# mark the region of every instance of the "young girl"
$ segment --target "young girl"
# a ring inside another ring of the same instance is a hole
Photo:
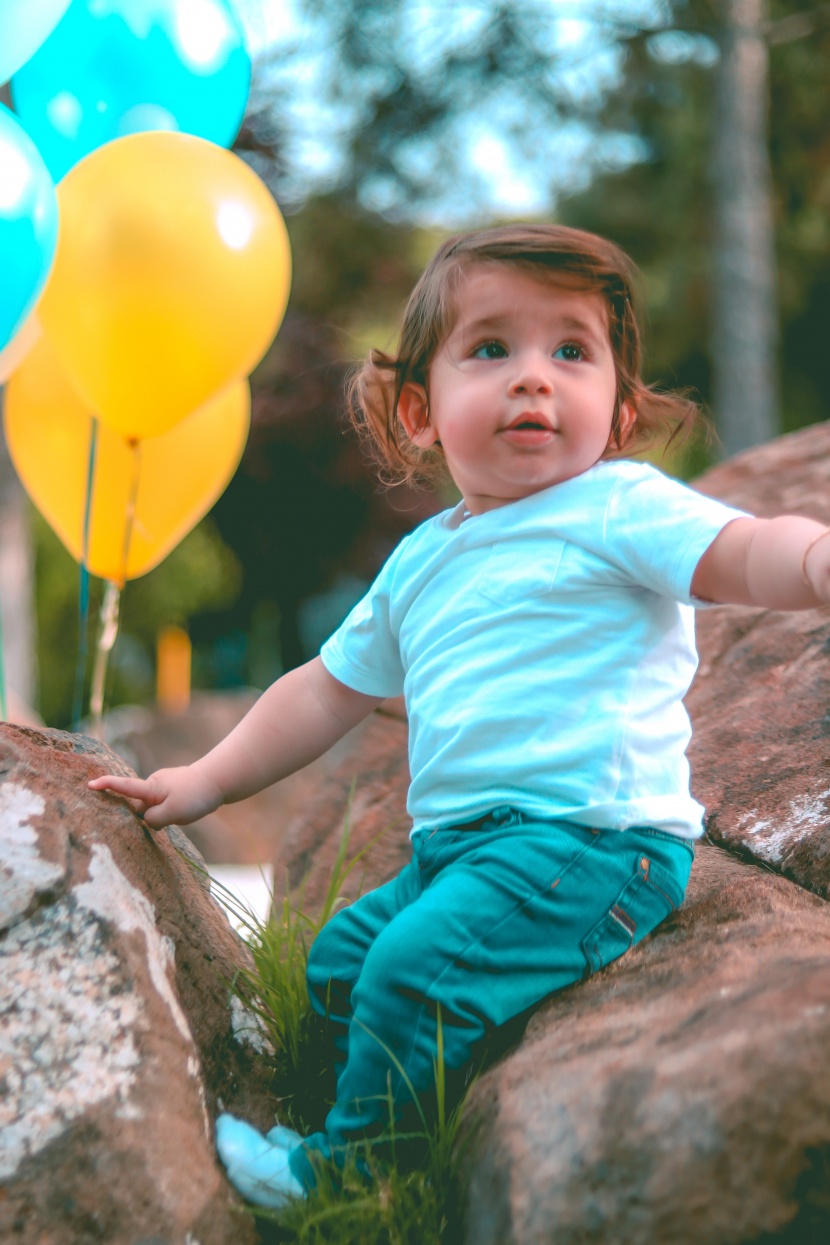
[[[439,1014],[447,1069],[464,1070],[488,1032],[617,957],[656,927],[682,901],[704,812],[690,795],[685,747],[691,732],[682,701],[696,667],[693,607],[721,601],[795,611],[830,601],[830,530],[805,517],[758,520],[689,489],[630,455],[692,423],[692,404],[643,385],[630,261],[609,241],[564,227],[519,225],[456,237],[443,245],[411,295],[396,356],[374,352],[353,387],[359,419],[382,453],[388,479],[447,470],[464,500],[424,523],[399,544],[368,593],[314,659],[275,682],[231,734],[201,761],[139,780],[105,776],[89,785],[129,796],[150,827],[191,823],[223,803],[242,799],[316,759],[387,697],[405,694],[408,716],[413,858],[399,877],[335,915],[310,950],[307,982],[313,1008],[330,1016],[339,1055],[337,1095],[323,1133],[304,1139],[280,1127],[266,1137],[228,1115],[217,1122],[217,1146],[234,1184],[253,1201],[277,1207],[314,1184],[312,1154],[332,1155],[389,1127],[387,1085],[398,1110],[433,1086]]]

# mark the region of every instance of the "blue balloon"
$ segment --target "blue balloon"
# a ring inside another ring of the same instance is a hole
[[[0,83],[4,83],[30,58],[52,30],[68,7],[69,0],[1,0],[0,5]]]
[[[250,86],[251,67],[242,28],[229,0],[73,0],[67,12],[34,56],[13,77],[11,87],[15,109],[43,156],[56,182],[86,154],[110,140],[144,130],[181,130],[229,148],[242,123]]]
[[[58,203],[54,185],[47,168],[34,144],[10,111],[0,103],[0,351],[10,342],[32,309],[47,279],[55,253],[58,231]]]

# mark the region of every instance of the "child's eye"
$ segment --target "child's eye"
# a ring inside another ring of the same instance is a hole
[[[568,342],[559,347],[554,354],[554,358],[561,358],[565,361],[572,362],[576,362],[584,359],[585,355],[583,349],[579,344],[572,342]]]
[[[504,346],[498,341],[486,341],[477,346],[472,353],[472,357],[483,359],[498,359],[506,357],[507,352]]]

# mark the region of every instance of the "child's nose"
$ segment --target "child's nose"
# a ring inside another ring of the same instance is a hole
[[[517,359],[517,365],[510,384],[511,393],[518,395],[525,394],[549,394],[553,387],[551,367],[551,362],[548,356],[523,356]]]

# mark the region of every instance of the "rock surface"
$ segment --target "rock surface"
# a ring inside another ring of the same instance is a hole
[[[824,897],[830,896],[830,607],[797,613],[782,613],[734,607],[703,612],[697,621],[701,666],[687,701],[695,733],[689,752],[695,794],[706,807],[708,836],[732,850],[766,863]],[[798,512],[830,525],[830,424],[819,424],[736,457],[708,472],[697,484],[701,490],[764,517]]]
[[[273,1119],[268,1070],[254,1017],[230,1006],[229,982],[249,958],[193,864],[197,856],[180,831],[151,834],[122,801],[87,790],[89,777],[126,767],[102,746],[81,736],[0,726],[0,979],[3,983],[0,1034],[0,1240],[28,1245],[132,1245],[139,1240],[164,1245],[220,1245],[257,1240],[253,1222],[229,1187],[214,1154],[212,1121],[220,1098],[228,1108],[264,1123]]]
[[[466,1200],[465,1239],[471,1245],[742,1245],[759,1240],[791,1245],[816,1245],[830,1239],[830,1191],[826,1159],[830,1151],[830,911],[825,902],[765,869],[740,862],[712,845],[699,848],[686,903],[661,929],[605,971],[555,996],[531,1020],[521,1046],[475,1085],[467,1114],[479,1122]]]
[[[303,904],[309,912],[320,909],[332,874],[345,825],[349,825],[349,859],[366,852],[342,888],[342,895],[350,900],[396,875],[410,857],[408,834],[412,823],[405,810],[409,781],[406,720],[402,701],[387,701],[366,720],[358,749],[348,751],[331,773],[321,778],[300,812],[288,821],[279,839],[274,860],[275,879],[285,879],[289,890],[296,894],[303,885]]]

